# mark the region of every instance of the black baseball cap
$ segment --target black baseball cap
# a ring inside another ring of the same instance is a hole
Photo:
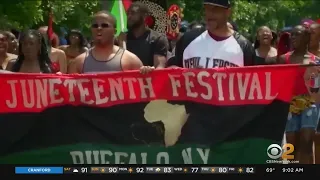
[[[230,0],[204,0],[203,3],[204,4],[217,6],[225,8],[230,8],[231,6]]]

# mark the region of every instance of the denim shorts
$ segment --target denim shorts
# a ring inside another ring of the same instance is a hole
[[[294,114],[289,112],[288,116],[288,120],[286,126],[286,132],[296,132],[303,128],[317,129],[318,124],[319,120],[319,107],[316,105],[312,105],[311,107],[306,109],[300,114]]]

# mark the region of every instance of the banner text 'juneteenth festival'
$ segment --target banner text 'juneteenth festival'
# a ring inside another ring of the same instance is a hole
[[[215,72],[203,70],[196,72],[191,71],[180,73],[165,73],[167,77],[163,77],[164,81],[155,80],[153,76],[145,76],[129,77],[113,76],[101,78],[96,77],[90,78],[62,78],[20,79],[11,79],[6,81],[10,88],[11,96],[6,95],[5,103],[8,108],[15,108],[20,105],[26,108],[44,108],[51,105],[75,103],[102,106],[109,106],[115,103],[111,102],[130,102],[130,100],[142,101],[146,101],[154,99],[161,99],[161,94],[167,93],[166,97],[170,96],[173,99],[180,97],[190,100],[196,99],[211,104],[229,104],[233,102],[265,100],[271,101],[277,97],[278,92],[273,92],[272,72],[262,72],[258,73],[252,72],[244,73],[240,72],[234,73]]]

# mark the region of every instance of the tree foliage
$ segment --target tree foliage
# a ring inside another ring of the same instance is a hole
[[[87,33],[90,25],[90,18],[94,12],[96,12],[101,9],[100,2],[99,0],[82,1],[74,0],[68,0],[64,1],[58,0],[34,0],[30,1],[20,0],[2,0],[0,4],[0,28],[3,29],[18,28],[16,29],[36,28],[40,26],[47,25],[48,19],[49,11],[52,10],[54,17],[54,27],[57,33],[59,31],[59,27],[66,27],[70,29],[74,28],[82,30]]]
[[[319,13],[320,1],[312,0],[232,0],[232,21],[236,22],[241,32],[246,33],[255,34],[256,29],[262,25],[266,25],[275,30],[279,30],[286,26],[291,26],[299,23],[301,19],[306,18],[320,18],[320,17],[317,17]],[[177,0],[168,0],[169,4],[178,4],[184,8],[184,16],[185,20],[189,21],[198,20],[202,20],[203,15],[202,4],[201,0],[197,1]]]
[[[83,1],[79,1],[76,0],[72,1],[56,1],[60,3],[55,3],[53,6],[54,15],[55,19],[55,24],[57,24],[60,26],[65,27],[71,29],[77,29],[82,30],[85,34],[89,34],[88,29],[90,28],[91,22],[91,18],[93,14],[94,13],[100,10],[101,10],[100,2],[97,0]],[[64,9],[60,8],[64,6]]]
[[[67,0],[63,1],[59,0],[2,0],[0,3],[0,29],[6,29],[13,28],[22,29],[36,27],[47,24],[48,18],[48,12],[50,8],[53,9],[55,29],[57,33],[60,27],[75,28],[82,30],[87,34],[89,34],[90,18],[93,13],[101,9],[101,5],[99,0],[90,0],[86,1],[72,0]],[[259,26],[266,25],[275,30],[279,30],[285,26],[297,24],[303,18],[317,18],[320,5],[320,1],[312,0],[232,0],[232,20],[237,23],[241,32],[248,33],[253,35]],[[203,16],[202,4],[202,0],[168,0],[168,5],[177,4],[184,8],[184,19],[188,21],[198,20],[202,20]]]
[[[41,0],[24,1],[22,0],[2,0],[0,4],[0,28],[2,29],[13,28],[13,27],[20,28],[24,28],[35,23],[37,23],[43,20],[42,17],[42,8],[40,8],[41,4]]]

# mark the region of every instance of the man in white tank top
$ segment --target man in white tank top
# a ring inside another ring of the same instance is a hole
[[[91,27],[92,32],[92,36],[94,43],[94,47],[89,50],[89,52],[85,52],[74,59],[70,64],[68,69],[68,73],[87,73],[108,72],[117,71],[136,70],[140,69],[142,73],[147,73],[153,69],[152,67],[143,67],[141,60],[137,56],[130,52],[119,47],[114,45],[114,38],[116,31],[116,20],[113,15],[106,11],[100,11],[94,15]]]

